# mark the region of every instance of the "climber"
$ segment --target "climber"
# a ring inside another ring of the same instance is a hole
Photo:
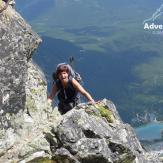
[[[48,97],[48,102],[52,102],[52,99],[56,96],[54,95],[58,94],[59,103],[58,105],[58,109],[61,114],[65,114],[66,112],[70,110],[78,104],[79,104],[80,99],[79,98],[79,92],[87,98],[90,103],[94,103],[95,102],[94,100],[88,92],[86,91],[72,74],[72,70],[71,66],[65,63],[61,64],[59,64],[56,69],[55,74],[57,80],[54,82],[52,88],[51,93]]]

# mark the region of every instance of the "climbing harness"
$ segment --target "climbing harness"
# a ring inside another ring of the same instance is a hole
[[[9,4],[10,0],[7,0],[6,3],[6,4],[1,10],[0,8],[0,13],[1,13],[5,10],[6,10]]]

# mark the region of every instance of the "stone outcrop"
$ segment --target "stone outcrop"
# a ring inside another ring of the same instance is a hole
[[[154,163],[159,162],[158,158],[152,154],[147,154],[142,147],[135,134],[131,126],[122,122],[119,116],[113,103],[107,100],[104,100],[98,104],[92,105],[83,104],[83,106],[79,106],[70,111],[62,117],[63,118],[58,126],[53,128],[52,132],[54,136],[52,141],[51,142],[52,151],[54,159],[58,162],[70,162],[95,163],[133,163]]]
[[[33,32],[31,28],[15,10],[9,5],[6,10],[0,13],[0,80],[0,163],[17,162],[23,160],[28,161],[36,157],[45,156],[49,154],[44,151],[50,151],[49,144],[44,137],[43,130],[48,130],[48,126],[50,125],[50,118],[53,114],[52,109],[47,103],[47,89],[46,82],[43,75],[39,70],[36,65],[32,63],[31,57],[33,52],[38,46],[41,41],[40,37],[34,32]],[[0,8],[3,8],[5,6],[5,2],[0,0]],[[56,116],[52,118],[55,121]],[[50,116],[47,116],[50,111]]]
[[[1,75],[0,82],[0,123],[1,128],[7,127],[6,128],[10,127],[10,121],[8,121],[12,114],[16,114],[20,112],[25,109],[25,97],[26,99],[25,85],[27,78],[27,62],[30,58],[33,52],[37,47],[41,40],[38,35],[31,30],[31,28],[20,16],[10,5],[8,8],[0,14],[0,77]],[[0,1],[0,8],[3,8],[6,2]]]
[[[9,163],[13,162],[26,163],[52,162],[57,163],[110,163],[155,163],[160,162],[158,158],[152,154],[146,153],[140,144],[133,130],[129,125],[122,122],[114,105],[112,102],[105,99],[97,104],[81,104],[64,115],[62,117],[57,110],[47,103],[47,85],[44,75],[38,66],[34,64],[31,58],[33,52],[37,47],[41,41],[38,35],[31,30],[31,28],[10,5],[4,12],[0,14],[0,73],[1,77],[0,82],[0,121],[1,125],[0,130],[0,163]],[[4,2],[0,1],[0,7],[5,6]]]

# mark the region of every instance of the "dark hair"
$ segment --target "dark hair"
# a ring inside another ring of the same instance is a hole
[[[67,72],[69,76],[70,72],[70,71],[67,65],[61,65],[57,68],[56,72],[56,76],[58,79],[58,75],[62,72]]]

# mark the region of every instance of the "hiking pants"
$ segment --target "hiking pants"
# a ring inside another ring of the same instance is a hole
[[[62,115],[69,111],[77,105],[79,103],[71,102],[69,103],[59,102],[58,106],[58,110]]]

